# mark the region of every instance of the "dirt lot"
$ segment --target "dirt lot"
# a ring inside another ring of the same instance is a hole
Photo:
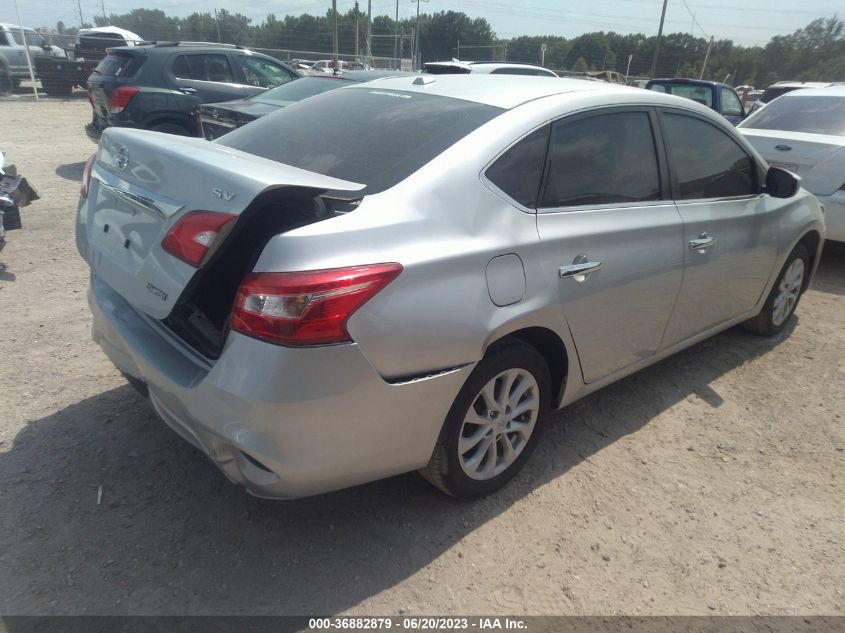
[[[89,339],[89,316],[84,297],[88,271],[74,249],[74,212],[83,163],[94,148],[81,128],[90,114],[86,100],[31,103],[0,101],[0,146],[38,188],[44,199],[23,211],[24,230],[12,232],[0,258],[0,590],[1,614],[142,614],[421,613],[478,614],[842,614],[845,609],[844,493],[845,473],[845,249],[828,248],[818,275],[786,334],[770,341],[733,329],[589,397],[561,413],[522,475],[500,494],[468,504],[449,500],[413,474],[294,503],[251,499],[158,420]]]

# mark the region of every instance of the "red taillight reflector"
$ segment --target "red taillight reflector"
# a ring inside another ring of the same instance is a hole
[[[116,114],[122,112],[131,100],[140,90],[138,87],[119,87],[111,93],[109,112],[112,114]]]
[[[93,153],[87,160],[83,171],[82,182],[80,188],[80,195],[83,199],[87,199],[90,189],[90,181],[91,181],[93,165],[96,160],[97,154]]]
[[[396,262],[345,268],[285,273],[253,273],[246,278],[239,289],[230,322],[232,330],[270,342],[290,346],[304,346],[348,342],[352,340],[346,326],[349,317],[401,273],[403,267]]]
[[[232,214],[206,211],[192,211],[181,218],[168,232],[162,241],[161,245],[164,250],[181,260],[197,268],[201,266],[223,227],[238,216]]]

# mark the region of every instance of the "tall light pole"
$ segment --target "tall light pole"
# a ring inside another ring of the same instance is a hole
[[[372,0],[368,0],[367,27],[367,39],[366,43],[367,49],[367,55],[364,57],[369,56],[371,63],[372,61],[372,42],[371,44],[372,36]]]
[[[400,57],[399,52],[399,0],[396,0],[395,19],[394,47],[394,57],[396,61]],[[397,69],[401,69],[401,61],[397,61]]]
[[[338,67],[338,27],[337,4],[337,0],[332,0],[333,28],[333,65],[335,71]]]
[[[35,75],[34,71],[28,43],[26,40],[26,33],[24,29],[19,6],[18,0],[15,0],[15,6],[17,14],[21,37],[23,42],[23,46],[28,67],[34,95],[36,101],[39,101],[39,96],[35,81]]]
[[[417,6],[414,37],[413,44],[413,55],[412,64],[414,69],[417,69],[419,52],[419,25],[420,1],[428,2],[430,0],[411,0],[412,2],[416,2]]]
[[[650,77],[655,78],[656,69],[660,48],[664,23],[668,0],[664,0],[662,10],[656,44],[655,50],[650,71]]]

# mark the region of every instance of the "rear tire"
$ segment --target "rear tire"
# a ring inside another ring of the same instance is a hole
[[[804,289],[806,279],[810,272],[810,257],[807,248],[802,244],[798,244],[789,255],[775,282],[763,308],[757,316],[743,323],[743,327],[757,334],[764,336],[773,336],[782,330],[789,321],[799,302]]]
[[[472,497],[488,494],[504,486],[521,468],[533,451],[539,439],[550,408],[550,375],[545,359],[532,347],[520,341],[510,341],[491,348],[472,372],[457,396],[446,418],[428,465],[420,472],[431,483],[445,493],[455,497]]]
[[[170,122],[163,122],[153,125],[148,128],[153,131],[181,136],[192,136],[189,130],[181,124]]]

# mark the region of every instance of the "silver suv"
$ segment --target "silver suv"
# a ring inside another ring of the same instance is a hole
[[[87,168],[78,213],[77,246],[92,269],[90,292],[94,339],[174,430],[209,456],[229,478],[259,496],[296,498],[418,469],[441,490],[458,497],[487,493],[506,483],[530,457],[551,411],[739,322],[764,335],[782,331],[814,273],[825,234],[821,208],[789,172],[770,167],[720,115],[688,99],[597,82],[530,77],[417,75],[359,84],[313,96],[235,130],[215,142],[109,127]]]

